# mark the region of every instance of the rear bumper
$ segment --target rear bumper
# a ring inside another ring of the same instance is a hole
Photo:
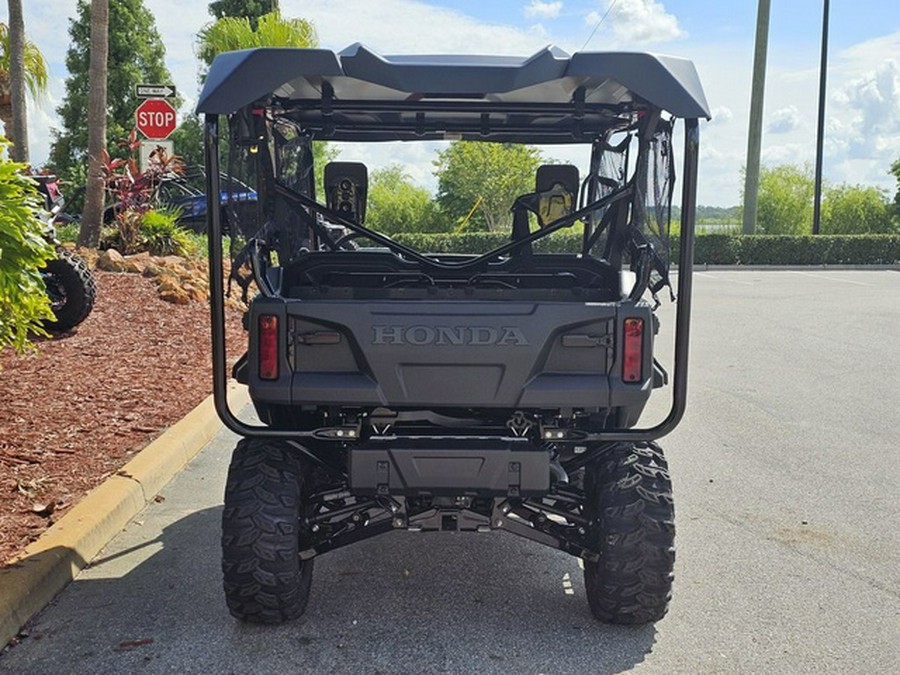
[[[524,440],[479,438],[419,439],[412,438],[385,442],[373,442],[353,448],[349,453],[349,484],[351,492],[358,495],[447,496],[491,497],[496,496],[525,497],[544,495],[550,488],[550,454]]]

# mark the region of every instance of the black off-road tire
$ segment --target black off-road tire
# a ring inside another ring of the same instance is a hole
[[[245,438],[239,442],[232,457],[226,484],[222,525],[222,565],[227,606],[234,617],[246,622],[273,624],[295,619],[304,612],[308,602],[313,570],[313,559],[300,561],[301,524],[300,520],[304,507],[304,465],[288,445],[277,442]]]
[[[671,483],[662,449],[654,443],[620,444],[610,455],[586,467],[585,479],[586,501],[593,520],[590,535],[600,556],[596,562],[585,561],[584,574],[587,598],[593,615],[600,621],[615,624],[643,624],[659,620],[666,614],[671,593],[675,555],[674,542],[674,508]]]
[[[92,310],[96,295],[96,285],[93,277],[83,258],[59,246],[56,251],[57,257],[49,261],[41,271],[50,301],[55,319],[43,321],[43,327],[50,332],[64,332],[70,330],[85,320]]]

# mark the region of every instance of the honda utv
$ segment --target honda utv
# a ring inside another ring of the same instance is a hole
[[[673,577],[674,529],[672,489],[662,449],[654,442],[677,426],[685,407],[699,121],[710,114],[695,68],[683,59],[636,53],[565,52],[549,47],[527,58],[465,55],[383,56],[357,44],[339,53],[322,49],[255,49],[221,54],[211,66],[197,107],[204,117],[215,402],[223,423],[243,437],[233,453],[224,496],[222,551],[225,596],[232,615],[244,621],[274,623],[298,617],[306,610],[315,557],[337,548],[391,531],[506,531],[582,558],[589,608],[600,621],[631,624],[658,621],[667,611]],[[584,165],[548,164],[537,169],[533,190],[512,200],[510,230],[478,254],[418,249],[366,226],[367,175],[361,143],[423,142],[439,148],[441,140],[584,148]],[[227,363],[224,326],[225,292],[243,293],[249,307],[244,318],[249,347],[232,367],[233,378],[247,386],[259,421],[239,418],[226,402]],[[654,358],[658,297],[676,303],[674,339],[667,365]],[[670,285],[670,215],[679,150],[681,219],[676,284]],[[639,423],[651,393],[668,386],[670,403],[653,426]],[[255,214],[236,196],[230,205],[221,176],[258,194]],[[316,168],[317,141],[344,148],[336,160]]]

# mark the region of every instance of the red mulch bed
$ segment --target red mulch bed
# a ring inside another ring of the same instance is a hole
[[[0,354],[0,567],[18,554],[90,490],[120,469],[134,454],[211,394],[211,357],[208,304],[175,305],[160,300],[151,280],[136,274],[117,274],[94,270],[99,292],[92,315],[72,332],[36,342],[38,352],[19,355],[7,347]],[[236,358],[246,342],[238,311],[228,311],[227,327],[229,357]]]

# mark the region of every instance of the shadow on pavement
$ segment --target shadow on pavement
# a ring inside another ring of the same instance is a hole
[[[310,606],[301,620],[280,626],[244,625],[229,616],[222,596],[219,551],[220,508],[209,508],[165,521],[172,524],[154,533],[152,508],[133,524],[33,624],[30,637],[0,659],[0,672],[110,673],[115,672],[197,672],[510,673],[621,672],[643,661],[655,644],[655,627],[617,627],[598,624],[590,615],[576,558],[506,535],[391,533],[317,558]]]

